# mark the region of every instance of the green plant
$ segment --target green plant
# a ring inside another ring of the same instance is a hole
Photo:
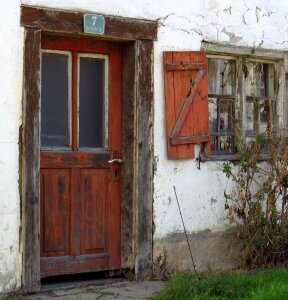
[[[227,299],[231,300],[235,299],[248,300],[270,300],[287,299],[288,291],[288,269],[274,269],[258,272],[239,272],[231,271],[227,272],[221,271],[201,274],[199,279],[195,274],[188,272],[182,272],[175,275],[167,285],[164,291],[150,299],[157,300],[168,300],[172,299],[183,300],[205,300],[223,300]]]
[[[225,162],[222,169],[228,178],[234,182],[234,188],[230,191],[225,190],[224,195],[226,199],[225,207],[228,211],[228,217],[230,222],[237,225],[235,228],[237,236],[244,242],[240,260],[242,268],[253,268],[274,266],[288,261],[288,196],[287,192],[288,182],[288,147],[285,139],[274,133],[267,137],[260,135],[246,143],[239,144],[237,156],[238,160],[235,167],[229,162]],[[268,158],[263,162],[263,154]]]

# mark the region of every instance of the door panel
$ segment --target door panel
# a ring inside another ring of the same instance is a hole
[[[120,194],[121,172],[121,165],[113,163],[109,165],[108,160],[115,158],[120,158],[121,148],[121,49],[120,44],[95,40],[44,35],[42,42],[43,51],[42,56],[42,69],[41,116],[42,123],[40,163],[41,183],[41,277],[75,273],[117,269],[121,267],[120,252],[121,238],[120,214],[121,200]],[[60,59],[63,63],[58,65],[54,61]],[[57,73],[59,68],[63,71]],[[54,88],[53,93],[49,90]],[[58,136],[62,138],[57,140]]]
[[[81,230],[82,234],[81,249],[81,254],[98,253],[104,253],[108,251],[106,238],[108,229],[107,219],[110,217],[107,214],[107,195],[108,169],[81,169],[81,188],[80,192],[81,196]]]
[[[70,215],[69,190],[69,169],[41,169],[41,184],[40,189],[41,193],[42,209],[41,213],[42,227],[43,243],[41,256],[55,256],[68,254],[69,250]]]

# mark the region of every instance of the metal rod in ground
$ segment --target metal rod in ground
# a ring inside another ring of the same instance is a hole
[[[175,186],[173,186],[175,195],[177,201],[179,212],[181,217],[182,223],[184,230],[184,231],[186,238],[189,250],[192,263],[195,274],[199,277],[199,275],[196,269],[196,265],[195,265],[193,257],[192,252],[189,241],[187,233],[184,222],[180,206],[176,190]]]

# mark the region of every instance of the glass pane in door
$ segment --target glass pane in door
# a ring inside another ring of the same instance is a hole
[[[103,56],[92,57],[88,56],[80,55],[79,60],[79,139],[78,143],[80,148],[104,148],[107,146],[106,139],[106,84],[106,66],[107,58]]]
[[[42,52],[41,87],[41,147],[50,149],[59,148],[66,148],[70,146],[69,129],[69,107],[68,103],[69,99],[69,78],[68,80],[69,55],[51,52]]]

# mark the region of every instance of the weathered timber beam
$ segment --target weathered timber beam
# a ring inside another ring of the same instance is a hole
[[[22,279],[24,291],[36,291],[40,289],[40,226],[39,219],[40,209],[39,172],[40,168],[39,153],[39,146],[40,142],[39,135],[39,114],[40,84],[40,56],[41,32],[39,29],[27,28],[25,31],[25,47],[24,70],[23,108],[23,128],[22,139],[23,143],[22,156],[22,218],[23,266],[23,277]]]
[[[74,12],[62,10],[49,9],[37,8],[39,7],[22,6],[21,15],[21,25],[27,27],[32,27],[41,29],[45,31],[67,32],[72,33],[83,33],[83,18],[84,12]],[[157,34],[158,23],[155,21],[144,20],[114,16],[105,15],[105,29],[104,36],[107,37],[134,40],[140,39],[147,40],[156,40]]]

